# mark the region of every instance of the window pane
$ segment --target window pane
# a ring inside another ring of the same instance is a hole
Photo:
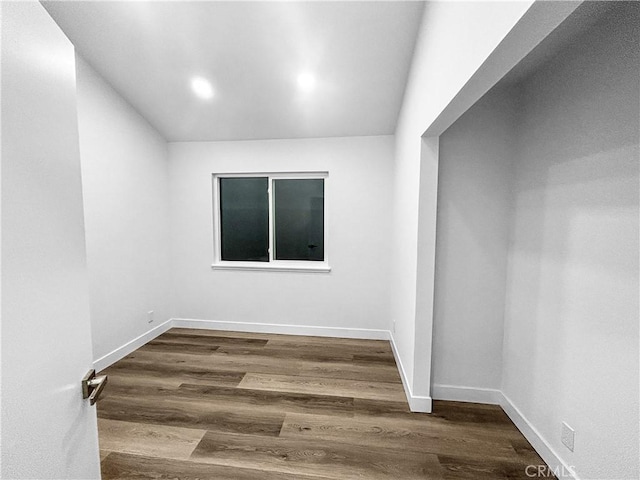
[[[249,178],[219,178],[220,194],[221,259],[228,261],[269,261],[268,248],[269,243],[268,196],[268,179],[264,177],[253,177]]]
[[[274,181],[274,198],[275,260],[301,260],[324,261],[324,179],[280,179]]]

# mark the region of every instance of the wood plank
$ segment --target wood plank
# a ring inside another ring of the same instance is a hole
[[[210,335],[206,336],[182,333],[175,333],[170,330],[162,334],[155,339],[166,342],[173,342],[180,345],[186,344],[199,345],[220,346],[227,345],[240,345],[246,347],[252,346],[259,347],[266,345],[268,340],[248,337],[225,336],[217,335],[218,336]]]
[[[354,418],[393,418],[401,421],[406,420],[423,422],[435,429],[442,428],[450,428],[457,433],[464,429],[465,436],[477,432],[494,435],[510,440],[523,438],[520,433],[506,416],[500,407],[476,404],[465,404],[472,407],[461,407],[465,403],[451,402],[434,402],[434,412],[429,414],[411,412],[406,402],[394,402],[365,399],[354,399]]]
[[[425,416],[425,414],[411,412],[409,405],[405,399],[396,401],[388,401],[372,399],[354,398],[354,416],[380,417],[403,418],[416,418],[413,416]]]
[[[299,343],[292,341],[286,341],[282,339],[276,340],[269,340],[264,349],[271,351],[285,351],[293,353],[300,351],[304,352],[321,353],[340,355],[361,355],[382,356],[388,358],[394,358],[392,351],[388,342],[378,342],[373,345],[349,342],[350,343],[336,342],[329,342],[325,341],[321,343],[309,342],[303,338]]]
[[[132,454],[145,455],[174,459],[188,459],[191,454],[204,435],[206,431],[189,428],[183,428],[160,425],[154,425],[111,420],[99,418],[98,423],[100,448],[109,451],[114,451]]]
[[[353,364],[349,365],[331,362],[307,362],[299,366],[300,375],[337,379],[351,380],[374,381],[397,384],[398,389],[402,390],[402,383],[398,371],[395,366],[387,365],[377,365],[372,368],[371,365],[363,365]]]
[[[167,331],[169,333],[176,334],[197,335],[204,336],[223,337],[246,338],[253,338],[267,340],[282,338],[286,339],[291,337],[296,338],[298,337],[284,334],[278,334],[254,332],[244,332],[224,330],[200,329],[192,329],[188,328],[174,327]]]
[[[253,355],[239,355],[223,353],[219,350],[208,356],[198,356],[197,363],[199,369],[229,371],[270,374],[274,373],[332,378],[339,378],[347,380],[363,380],[380,381],[388,383],[397,383],[401,389],[401,381],[397,369],[392,366],[367,366],[334,362],[323,362],[294,359],[273,358],[267,354]],[[151,352],[140,349],[121,360],[117,364],[124,366],[136,364],[159,365],[194,365],[193,356],[179,352],[167,353]]]
[[[445,480],[505,480],[539,478],[556,478],[552,476],[537,475],[537,470],[533,469],[527,470],[528,465],[524,463],[499,461],[490,457],[470,459],[453,456],[438,456],[439,461],[442,466]],[[540,465],[544,465],[543,461]]]
[[[456,451],[461,456],[468,456],[472,458],[484,458],[488,456],[497,459],[518,462],[520,458],[513,448],[510,442],[497,435],[476,432],[462,437],[453,429],[444,427],[436,428],[429,423],[417,420],[408,420],[373,418],[368,419],[338,418],[331,416],[300,414],[287,414],[280,434],[282,438],[321,440],[327,442],[344,442],[381,448],[403,450],[436,454],[449,454]]]
[[[231,408],[223,409],[204,400],[196,401],[187,401],[183,399],[161,398],[140,398],[112,395],[98,402],[98,418],[147,424],[163,425],[179,427],[268,436],[277,436],[280,431],[284,417],[283,413],[260,411],[239,410]]]
[[[262,355],[277,358],[290,359],[294,358],[303,360],[353,363],[355,361],[363,364],[380,363],[387,365],[396,366],[394,357],[390,349],[384,344],[374,348],[370,347],[336,344],[325,345],[317,344],[286,344],[282,341],[268,341],[263,349],[247,349],[240,345],[228,345],[220,347],[218,353],[224,353],[242,355]]]
[[[291,347],[287,348],[279,347],[270,347],[268,344],[260,349],[253,348],[249,349],[239,346],[226,346],[220,347],[218,353],[221,354],[248,356],[267,356],[271,358],[286,360],[290,361],[292,359],[313,361],[314,362],[323,362],[327,361],[345,363],[353,363],[353,354],[348,352],[343,351],[343,349],[323,349],[316,346],[307,349],[305,348]]]
[[[167,388],[160,386],[115,385],[110,387],[108,395],[103,398],[119,398],[123,400],[131,398],[138,402],[158,403],[167,400],[171,401],[182,402],[185,408],[189,408],[190,403],[201,403],[203,408],[226,411],[233,410],[243,410],[268,412],[281,414],[284,412],[326,414],[338,416],[353,416],[353,398],[337,396],[279,392],[190,384],[181,384],[179,388]]]
[[[525,466],[545,464],[499,406],[435,401],[433,414],[410,413],[389,343],[381,341],[174,329],[108,368],[109,382],[98,405],[103,478],[311,480],[346,480],[480,479],[526,479]]]
[[[506,427],[513,431],[513,424],[504,411],[498,405],[489,405],[459,402],[454,402],[434,401],[432,414],[435,418],[439,419],[460,425],[485,425],[491,428],[498,427]]]
[[[389,340],[356,339],[350,338],[324,337],[316,336],[297,336],[281,335],[276,338],[270,340],[270,345],[294,345],[307,346],[311,345],[330,346],[334,346],[339,345],[353,347],[356,349],[364,348],[365,349],[376,349],[381,348],[386,350],[390,353],[392,352]]]
[[[396,368],[396,364],[395,359],[391,353],[391,355],[387,354],[384,355],[367,353],[368,354],[353,354],[353,362],[357,364],[368,365],[379,365],[387,365]]]
[[[541,458],[535,450],[527,440],[521,435],[511,435],[510,442],[512,446],[521,459],[522,463],[529,465],[545,465],[544,461]]]
[[[164,353],[180,351],[181,353],[193,355],[210,355],[221,347],[217,345],[197,344],[182,343],[173,341],[168,341],[161,339],[159,337],[139,348],[145,350]]]
[[[163,458],[152,457],[119,453],[113,453],[102,465],[102,480],[128,480],[133,479],[146,480],[273,480],[335,480],[335,477],[304,476],[299,474],[292,475],[279,472],[270,472],[257,469],[239,468],[187,461],[172,460]]]
[[[363,348],[368,349],[373,349],[382,348],[392,353],[389,340],[377,340],[314,336],[280,334],[256,332],[244,332],[220,330],[197,329],[181,328],[172,328],[166,333],[220,337],[251,338],[267,340],[274,346],[286,346],[290,345],[307,346],[311,345],[328,346],[342,345],[345,346],[351,346],[357,349]]]
[[[153,387],[178,388],[183,380],[177,377],[172,377],[149,376],[142,374],[129,373],[124,371],[116,373],[108,369],[104,369],[100,374],[108,374],[108,380],[107,386],[103,391],[100,398],[106,398],[116,388],[123,387]]]
[[[221,407],[233,405],[237,408],[248,408],[253,409],[258,408],[262,411],[269,411],[316,414],[328,414],[336,416],[353,416],[353,398],[330,395],[316,395],[312,394],[262,390],[256,390],[244,388],[235,388],[213,387],[198,385],[182,384],[178,390],[180,395],[188,394],[198,398],[205,398]]]
[[[367,446],[333,442],[322,442],[304,439],[270,438],[247,435],[236,435],[207,432],[191,456],[194,461],[247,468],[261,469],[270,472],[279,472],[300,475],[315,475],[346,480],[383,480],[396,479],[409,480],[442,478],[442,471],[436,455],[374,448]]]
[[[284,362],[280,359],[274,359],[267,356],[247,357],[232,355],[198,356],[197,368],[202,371],[224,371],[235,372],[244,374],[246,372],[267,373],[273,372],[279,369],[284,373],[295,374],[299,373],[298,361]],[[171,368],[182,365],[192,368],[196,366],[193,360],[193,356],[178,352],[166,353],[151,352],[138,349],[117,364],[128,367],[135,365],[162,365]]]
[[[297,393],[325,394],[358,398],[365,398],[394,401],[403,401],[405,396],[398,384],[392,383],[359,381],[327,378],[283,375],[270,375],[247,373],[237,388],[245,388],[261,390],[281,391]]]
[[[205,366],[199,366],[200,361],[177,363],[157,361],[153,362],[137,362],[127,357],[119,362],[104,370],[105,374],[117,377],[133,376],[137,378],[154,379],[160,379],[159,385],[165,383],[177,386],[182,383],[203,383],[209,385],[237,386],[244,376],[244,372],[220,370],[214,370]]]

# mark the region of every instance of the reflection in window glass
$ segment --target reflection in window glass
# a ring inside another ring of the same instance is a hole
[[[275,249],[274,260],[291,260],[324,261],[324,179],[277,179],[272,181],[274,189],[273,197]]]
[[[221,247],[221,259],[227,261],[250,261],[269,262],[269,232],[268,177],[245,177],[243,178],[219,178],[220,198],[220,225]]]

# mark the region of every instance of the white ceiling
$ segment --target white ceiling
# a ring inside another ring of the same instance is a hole
[[[398,117],[424,3],[415,1],[333,2],[167,2],[51,1],[43,4],[77,48],[78,52],[133,106],[170,141],[232,140],[393,134]],[[215,91],[214,99],[205,102],[193,95],[189,82],[195,74],[210,79]],[[297,77],[303,70],[315,74],[316,86],[310,93],[301,92],[297,85]]]

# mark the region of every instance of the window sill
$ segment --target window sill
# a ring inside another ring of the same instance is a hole
[[[315,262],[310,262],[287,264],[288,263],[250,262],[226,262],[218,262],[211,265],[212,270],[227,270],[250,271],[268,271],[291,272],[316,273],[329,273],[332,269],[327,263],[317,262],[317,265],[308,265]]]

